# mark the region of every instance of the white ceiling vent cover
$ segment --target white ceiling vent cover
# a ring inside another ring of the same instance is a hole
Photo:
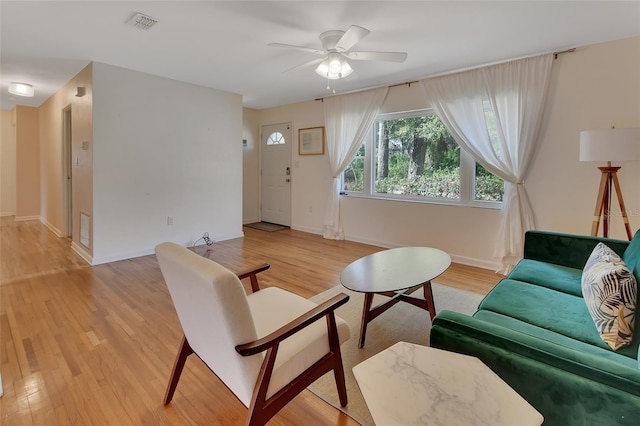
[[[127,24],[139,29],[144,30],[148,30],[158,22],[157,20],[147,15],[137,12],[127,21]]]

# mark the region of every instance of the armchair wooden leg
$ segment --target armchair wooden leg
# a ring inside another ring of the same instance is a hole
[[[275,346],[267,350],[261,369],[258,375],[257,384],[255,388],[249,408],[249,414],[247,420],[247,426],[264,426],[269,420],[279,409],[278,403],[274,406],[270,404],[266,404],[266,397],[269,384],[275,363],[278,346],[277,343]],[[279,405],[284,406],[286,402],[283,403],[279,401]]]
[[[193,351],[188,342],[185,335],[183,337],[182,342],[174,363],[174,365],[168,386],[166,392],[164,400],[164,405],[167,405],[172,399],[184,366],[189,355],[193,354]]]
[[[335,317],[333,312],[327,316],[330,349],[333,354],[334,360],[334,374],[341,407],[345,407],[348,404],[345,378],[340,346]]]
[[[334,375],[336,383],[339,399],[341,407],[345,407],[348,403],[346,387],[344,371],[342,361],[341,359],[337,361],[340,363],[334,369]]]

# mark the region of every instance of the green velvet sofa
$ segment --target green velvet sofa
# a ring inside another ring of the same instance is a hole
[[[582,269],[596,244],[601,241],[619,254],[640,283],[640,231],[629,241],[537,231],[528,231],[525,236],[524,257],[507,277],[499,282],[483,300],[473,317],[449,311],[441,311],[434,319],[430,337],[430,346],[475,356],[485,363],[541,413],[545,418],[545,425],[640,425],[640,358],[638,352],[640,337],[640,313],[636,315],[634,338],[630,346],[614,351],[600,338],[582,297],[581,284]]]

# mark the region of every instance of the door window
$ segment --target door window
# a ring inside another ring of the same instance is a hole
[[[274,132],[272,133],[271,133],[267,140],[267,145],[280,145],[285,144],[285,139],[282,133],[278,132]]]

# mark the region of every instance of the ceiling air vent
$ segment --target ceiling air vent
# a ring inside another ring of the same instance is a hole
[[[158,22],[157,20],[149,16],[136,12],[126,23],[138,29],[144,30],[148,30]]]

